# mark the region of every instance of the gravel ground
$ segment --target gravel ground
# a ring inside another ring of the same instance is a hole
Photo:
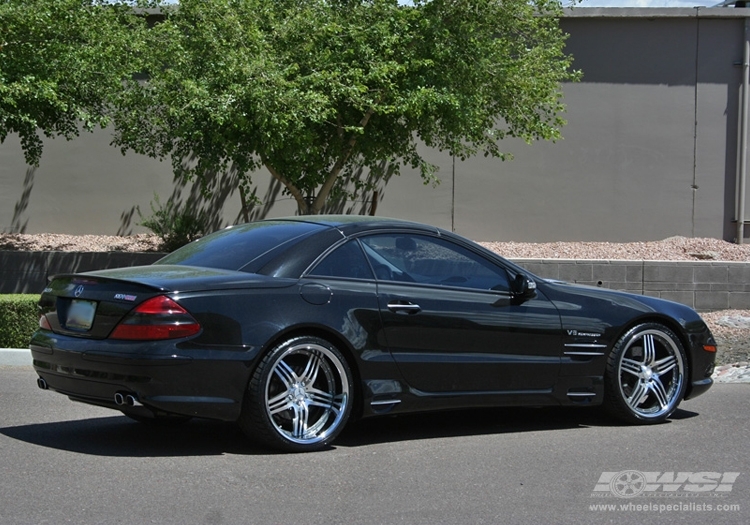
[[[718,365],[736,364],[746,368],[750,360],[750,310],[725,310],[701,314],[701,316],[708,325],[717,341],[718,351],[716,360]]]
[[[697,260],[750,261],[750,244],[738,245],[717,239],[701,238],[672,237],[661,241],[620,243],[598,242],[560,242],[548,243],[482,242],[484,246],[508,258],[597,259],[640,260]],[[120,236],[45,234],[0,234],[0,250],[57,251],[118,251],[131,252],[160,251],[160,240],[158,236],[147,234]],[[745,367],[750,360],[750,311],[730,310],[702,314],[717,340],[719,350],[717,361],[720,365],[741,364]]]
[[[158,236],[151,234],[143,234],[124,236],[84,235],[46,234],[14,234],[0,233],[0,250],[21,251],[86,251],[93,252],[110,251],[133,252],[148,252],[159,251],[161,242]]]
[[[564,242],[542,243],[498,242],[484,242],[480,244],[508,258],[599,259],[640,260],[699,260],[750,261],[750,244],[738,245],[717,239],[700,238],[672,237],[661,241],[620,243],[598,242]],[[129,252],[158,251],[160,247],[160,240],[158,236],[150,234],[122,236],[44,234],[10,234],[0,233],[0,250],[59,251],[122,251]]]
[[[739,245],[717,239],[703,238],[672,237],[661,241],[618,243],[602,242],[565,242],[543,243],[493,242],[479,243],[507,258],[589,259],[630,260],[706,260],[729,261],[750,261],[750,244]]]

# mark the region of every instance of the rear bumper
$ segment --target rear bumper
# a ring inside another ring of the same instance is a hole
[[[117,341],[84,341],[37,331],[30,344],[33,366],[45,386],[74,400],[115,409],[143,412],[159,415],[179,415],[231,421],[237,420],[257,351],[245,348],[194,348],[183,342],[136,343]],[[121,401],[129,396],[130,405]]]

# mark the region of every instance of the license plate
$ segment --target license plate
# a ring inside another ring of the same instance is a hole
[[[76,330],[81,330],[86,331],[91,329],[95,315],[96,303],[91,301],[77,300],[72,300],[68,312],[66,323],[66,328]]]

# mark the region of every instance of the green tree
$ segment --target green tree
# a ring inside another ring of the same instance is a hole
[[[179,8],[162,7],[166,18],[149,32],[148,49],[152,50],[146,83],[130,83],[126,96],[119,103],[116,121],[116,144],[158,158],[171,157],[176,174],[190,178],[218,169],[240,172],[245,189],[253,171],[264,166],[296,200],[300,213],[318,213],[339,184],[364,168],[373,172],[405,166],[419,168],[426,183],[435,180],[435,169],[418,154],[419,142],[464,158],[480,153],[503,158],[498,141],[509,136],[532,140],[557,138],[562,125],[560,83],[577,77],[563,49],[566,36],[559,27],[560,4],[555,0],[417,0],[414,5],[399,5],[397,0],[181,0]]]
[[[123,92],[122,81],[141,69],[139,47],[145,40],[138,32],[145,27],[146,19],[129,5],[97,0],[2,0],[0,4],[0,144],[13,132],[19,135],[26,162],[30,165],[38,166],[42,153],[41,133],[48,137],[61,136],[70,139],[78,135],[81,128],[91,130],[97,125],[103,127],[108,124],[112,98]]]

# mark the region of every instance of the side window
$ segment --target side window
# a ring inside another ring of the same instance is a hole
[[[350,241],[332,252],[311,271],[310,275],[320,276],[350,278],[363,279],[372,279],[373,277],[370,267],[357,241]]]
[[[412,282],[488,290],[508,291],[510,289],[509,278],[506,270],[463,247],[441,238],[419,235],[405,235],[384,234],[365,237],[362,241],[378,280]]]

